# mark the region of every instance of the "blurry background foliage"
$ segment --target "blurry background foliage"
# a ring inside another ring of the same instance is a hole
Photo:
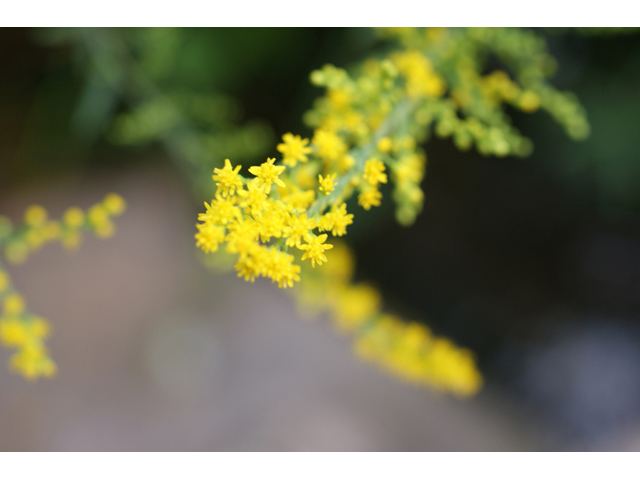
[[[428,318],[433,329],[476,351],[488,382],[502,387],[561,428],[568,437],[584,440],[640,415],[639,334],[640,297],[640,36],[635,30],[547,29],[536,32],[545,37],[559,67],[551,82],[561,90],[574,91],[587,111],[592,134],[582,143],[573,142],[542,111],[528,116],[509,109],[514,125],[534,142],[533,155],[526,159],[481,158],[475,151],[459,152],[449,140],[430,139],[426,147],[429,163],[423,186],[426,197],[424,210],[411,230],[396,225],[391,202],[383,202],[382,208],[360,213],[348,236],[359,255],[357,276],[377,281],[392,308],[413,318]],[[211,186],[208,161],[218,165],[227,157],[247,166],[274,154],[281,133],[290,131],[309,136],[301,118],[319,92],[308,81],[309,72],[329,62],[343,68],[372,54],[382,43],[369,29],[191,29],[39,30],[5,29],[0,31],[3,72],[0,80],[0,188],[65,175],[85,176],[138,163],[165,161],[165,168],[178,168],[192,179],[198,201]],[[595,403],[593,391],[605,382],[609,393]],[[495,58],[489,68],[501,66]]]

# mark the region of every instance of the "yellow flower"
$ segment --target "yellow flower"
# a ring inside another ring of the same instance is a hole
[[[328,236],[326,233],[318,236],[313,237],[308,240],[308,244],[299,246],[299,250],[304,250],[307,252],[302,256],[302,260],[309,258],[312,262],[312,267],[315,267],[316,262],[320,265],[328,260],[324,254],[324,251],[333,248],[333,245],[329,244],[324,244]]]
[[[336,241],[332,250],[327,253],[328,260],[327,264],[323,266],[322,273],[330,280],[331,284],[348,282],[354,274],[355,264],[352,252],[349,249],[342,241]]]
[[[293,282],[300,280],[299,274],[300,270],[300,266],[293,263],[294,257],[291,255],[272,248],[268,250],[270,253],[266,267],[266,275],[278,284],[279,288],[293,287]]]
[[[350,170],[355,164],[355,160],[352,156],[348,155],[343,155],[338,161],[337,166],[340,172],[344,173]]]
[[[214,252],[218,250],[219,244],[223,242],[225,238],[225,228],[211,223],[197,224],[198,232],[195,236],[196,241],[196,246],[202,249],[206,253]]]
[[[323,178],[323,176],[319,174],[319,184],[320,182],[319,190],[327,195],[334,190],[335,185],[338,183],[334,181],[336,177],[336,172]]]
[[[347,147],[339,136],[332,131],[319,129],[315,133],[313,139],[313,144],[316,145],[318,155],[327,161],[332,162],[337,160],[344,156],[347,152]]]
[[[286,243],[287,247],[291,247],[300,245],[303,239],[309,241],[306,239],[310,238],[310,233],[313,228],[315,228],[315,222],[314,218],[308,219],[306,213],[299,216],[295,215],[290,216],[287,226],[284,227],[282,234],[283,238],[287,238]]]
[[[85,219],[84,212],[80,208],[76,207],[69,207],[66,211],[63,217],[63,223],[70,228],[77,229],[83,226]]]
[[[289,215],[281,202],[276,202],[270,199],[266,202],[265,209],[257,220],[258,228],[261,239],[264,242],[268,242],[272,236],[278,238],[282,236],[282,232]]]
[[[530,113],[535,112],[539,108],[540,104],[540,98],[537,93],[527,90],[522,95],[520,98],[519,103],[520,108],[525,112]]]
[[[392,146],[392,142],[390,138],[388,137],[382,137],[377,143],[377,149],[384,153],[388,153],[391,150]]]
[[[251,247],[246,251],[244,255],[241,255],[235,265],[235,268],[238,272],[238,277],[243,277],[245,281],[249,281],[254,282],[256,277],[260,275],[264,272],[267,259],[269,255],[267,248],[258,245],[257,243],[253,242]]]
[[[247,185],[247,190],[240,190],[236,193],[244,200],[238,205],[246,210],[244,212],[250,212],[254,217],[258,216],[260,212],[266,208],[267,193],[255,183],[251,182]]]
[[[255,221],[249,220],[250,221],[234,222],[228,226],[229,232],[226,238],[227,245],[226,252],[238,254],[242,256],[246,255],[254,251],[255,247],[259,246],[257,242],[259,234],[259,228]]]
[[[369,210],[373,206],[379,206],[381,202],[382,195],[375,187],[371,187],[361,192],[358,198],[358,204],[362,206],[365,210]]]
[[[377,159],[373,158],[366,161],[364,169],[363,177],[366,182],[370,185],[375,186],[379,183],[387,183],[387,175],[383,172],[385,171],[385,167],[384,163]]]
[[[114,216],[118,216],[122,214],[126,209],[126,203],[124,199],[119,195],[115,193],[110,193],[104,198],[103,203],[104,207],[108,213]]]
[[[284,166],[274,166],[275,158],[268,159],[260,166],[254,166],[248,169],[250,173],[257,177],[253,180],[260,187],[264,187],[266,193],[271,192],[271,185],[274,183],[283,187],[285,186],[284,182],[277,177],[287,168]]]
[[[225,225],[235,219],[241,218],[242,214],[239,208],[234,205],[235,201],[234,197],[223,198],[218,192],[216,195],[216,199],[212,200],[210,205],[205,202],[206,212],[198,215],[198,220],[206,222],[212,222],[219,225]]]
[[[25,322],[18,318],[14,317],[3,317],[0,322],[0,339],[5,346],[12,347],[17,347],[28,344],[31,341],[32,337]]]
[[[347,214],[346,205],[347,204],[343,203],[338,206],[333,206],[331,211],[333,223],[331,235],[336,236],[342,236],[346,234],[346,227],[353,223],[353,214]]]
[[[281,195],[282,201],[296,210],[303,212],[315,201],[315,190],[302,190],[292,185],[288,185],[290,191]]]
[[[348,285],[339,290],[337,300],[334,306],[334,313],[336,322],[339,327],[344,330],[350,330],[360,325],[373,317],[379,311],[380,303],[380,295],[378,291],[372,287],[366,284],[359,284],[354,286]]]
[[[11,368],[19,372],[28,379],[34,379],[40,376],[50,377],[56,373],[57,369],[55,364],[47,355],[46,349],[41,345],[29,345],[19,351],[11,357],[10,364]]]
[[[309,139],[303,139],[298,135],[295,136],[289,132],[282,136],[284,143],[277,145],[277,150],[283,154],[283,163],[290,167],[295,167],[298,161],[303,163],[308,161],[307,155],[312,151],[311,147],[307,146]]]
[[[412,50],[392,55],[392,60],[400,71],[406,78],[406,87],[407,95],[411,98],[416,98],[433,96],[438,97],[443,95],[446,88],[443,79],[433,71],[433,67],[429,59],[420,52]]]
[[[25,210],[25,215],[24,220],[27,225],[31,227],[35,227],[43,225],[46,221],[48,217],[47,212],[42,206],[36,205],[32,205]]]
[[[96,204],[90,208],[87,214],[89,221],[93,228],[96,235],[103,238],[113,235],[115,228],[109,217],[109,212],[102,204]]]
[[[396,181],[400,183],[410,182],[408,183],[418,184],[421,182],[424,175],[426,161],[425,157],[417,154],[410,154],[400,158],[397,163],[394,170]]]
[[[217,182],[216,185],[221,192],[222,196],[225,197],[230,194],[233,195],[236,189],[242,189],[242,181],[238,173],[241,168],[240,164],[233,169],[229,159],[225,159],[225,165],[223,169],[215,168],[214,171],[213,180]]]
[[[351,95],[346,90],[342,89],[334,89],[336,90],[331,90],[327,93],[327,97],[333,108],[339,111],[344,109],[348,107],[351,100]]]

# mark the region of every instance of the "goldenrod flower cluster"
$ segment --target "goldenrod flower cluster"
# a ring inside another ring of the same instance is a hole
[[[224,168],[213,170],[218,193],[198,219],[196,245],[208,254],[223,245],[226,251],[237,255],[236,271],[247,280],[265,276],[282,287],[290,287],[300,280],[300,262],[307,260],[331,272],[332,256],[324,254],[334,246],[327,235],[343,236],[354,215],[347,212],[347,201],[355,195],[359,206],[366,211],[381,204],[384,185],[392,181],[397,221],[409,226],[421,210],[424,198],[421,187],[427,160],[421,146],[431,134],[451,138],[462,151],[475,146],[482,155],[528,155],[532,144],[513,127],[503,107],[507,104],[529,114],[541,109],[548,111],[574,139],[584,138],[589,128],[583,109],[573,95],[559,92],[546,81],[555,67],[543,40],[534,33],[519,29],[380,29],[381,35],[398,40],[402,47],[378,58],[367,59],[351,73],[329,65],[311,73],[311,83],[327,90],[304,119],[314,132],[309,139],[286,132],[276,150],[282,154],[281,163],[271,158],[261,165],[249,168],[249,179],[239,174],[241,168],[226,160]],[[333,311],[336,324],[356,335],[356,349],[361,355],[377,359],[381,364],[404,377],[464,395],[476,392],[481,380],[469,352],[454,347],[450,342],[432,336],[426,328],[379,313],[379,294],[367,286],[350,286],[347,281],[329,287],[323,308]],[[503,62],[505,70],[485,71],[485,61],[491,53]],[[302,296],[313,295],[314,281],[302,286]]]
[[[67,249],[74,249],[79,246],[84,232],[91,232],[100,237],[104,238],[112,236],[115,228],[112,219],[122,214],[126,207],[125,201],[118,195],[113,193],[106,196],[103,201],[90,207],[86,212],[76,207],[68,208],[60,221],[49,219],[47,211],[42,207],[37,205],[31,206],[26,210],[22,224],[14,228],[6,217],[0,217],[0,247],[4,252],[6,260],[12,263],[21,263],[47,243],[59,240]],[[29,379],[34,379],[40,376],[52,376],[56,371],[56,365],[49,356],[44,342],[50,333],[50,327],[48,321],[29,312],[26,308],[24,298],[16,291],[6,270],[0,262],[0,342],[5,346],[16,350],[10,360],[10,368]]]
[[[56,365],[49,357],[44,341],[49,335],[50,327],[47,321],[26,311],[24,298],[12,287],[8,273],[0,268],[0,300],[1,304],[0,327],[0,340],[5,347],[16,349],[10,360],[10,368],[29,379],[34,379],[40,376],[50,376],[56,373]]]
[[[366,283],[352,284],[354,261],[351,253],[343,243],[336,243],[334,248],[328,255],[327,269],[303,269],[300,287],[297,297],[302,311],[327,312],[333,324],[339,331],[352,336],[355,353],[364,359],[375,363],[412,383],[463,396],[475,394],[482,384],[482,377],[475,365],[474,357],[469,350],[457,347],[447,339],[433,335],[428,328],[418,322],[407,322],[399,317],[381,312],[381,295],[375,288]]]
[[[71,207],[66,210],[61,220],[52,220],[48,218],[48,213],[42,206],[34,205],[27,208],[22,225],[14,228],[8,218],[0,216],[0,246],[4,251],[6,260],[10,263],[19,264],[24,262],[31,254],[36,252],[46,244],[57,241],[61,242],[63,246],[69,249],[79,248],[84,232],[90,232],[101,238],[110,238],[115,232],[113,218],[122,214],[126,208],[126,202],[118,195],[113,193],[106,196],[103,201],[92,206],[85,212],[77,207]]]
[[[198,232],[195,236],[197,246],[207,253],[217,251],[221,244],[225,244],[228,252],[239,255],[236,266],[239,275],[251,281],[260,276],[270,278],[281,287],[291,287],[299,278],[300,266],[294,262],[295,257],[286,250],[294,247],[302,253],[301,260],[310,259],[312,266],[319,265],[326,261],[325,251],[331,249],[333,245],[325,243],[328,236],[320,231],[332,231],[334,235],[342,235],[351,219],[342,205],[323,216],[308,217],[307,208],[315,196],[314,191],[291,187],[285,171],[287,167],[275,165],[275,159],[271,158],[259,166],[250,167],[249,172],[254,178],[247,179],[240,175],[240,166],[233,167],[230,161],[226,159],[224,168],[214,170],[213,178],[217,187],[216,198],[205,204],[206,212],[199,215]],[[294,151],[299,160],[300,151]],[[298,141],[292,135],[289,140]],[[287,178],[286,183],[281,177]]]

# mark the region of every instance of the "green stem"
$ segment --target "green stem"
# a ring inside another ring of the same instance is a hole
[[[378,141],[384,137],[392,133],[398,126],[416,107],[416,103],[406,99],[397,104],[380,127],[376,131],[373,135],[369,143],[363,146],[354,147],[349,153],[354,159],[356,163],[348,172],[337,180],[337,184],[333,191],[329,194],[317,199],[310,207],[307,211],[309,217],[321,214],[327,206],[336,204],[344,195],[344,193],[353,178],[361,176],[364,170],[365,164],[375,150]]]

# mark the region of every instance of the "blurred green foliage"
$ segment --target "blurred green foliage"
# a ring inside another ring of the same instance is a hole
[[[196,186],[199,197],[210,186],[196,183],[228,156],[242,163],[258,161],[276,148],[274,130],[300,126],[300,112],[311,103],[314,93],[307,80],[309,71],[328,60],[350,60],[359,49],[368,49],[375,40],[368,29],[181,29],[175,28],[107,29],[13,29],[0,32],[0,43],[6,73],[1,82],[0,126],[3,132],[0,186],[22,180],[147,160],[153,151],[155,161],[164,154],[154,146],[163,144]]]
[[[328,62],[344,67],[372,53],[380,45],[370,29],[225,29],[5,29],[0,32],[0,53],[4,67],[0,85],[0,188],[25,180],[100,168],[167,158],[160,146],[164,134],[171,131],[170,154],[181,159],[184,171],[196,179],[202,171],[230,156],[240,163],[259,163],[266,155],[275,154],[276,132],[293,131],[308,133],[299,115],[309,107],[318,92],[308,83],[308,72]],[[640,171],[637,103],[640,99],[640,37],[635,29],[548,29],[541,31],[548,39],[551,53],[559,62],[553,83],[561,89],[573,90],[586,108],[592,128],[591,136],[580,145],[566,139],[558,127],[546,120],[544,112],[529,116],[514,114],[516,126],[535,142],[533,161],[545,167],[568,187],[608,207],[639,211]],[[203,163],[193,159],[208,158]]]

